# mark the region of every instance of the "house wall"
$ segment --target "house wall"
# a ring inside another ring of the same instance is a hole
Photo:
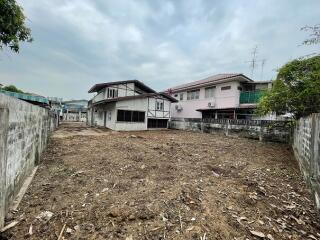
[[[5,213],[7,213],[10,205],[15,197],[27,176],[31,173],[35,165],[39,163],[41,154],[45,148],[50,134],[58,125],[58,116],[49,111],[49,110],[0,93],[0,228],[3,226]]]
[[[152,98],[150,97],[148,101],[148,117],[151,118],[159,118],[166,119],[170,118],[170,111],[171,103],[169,100],[161,98]],[[156,108],[156,103],[157,101],[162,102],[164,103],[164,107],[163,111],[157,111]]]
[[[113,103],[110,103],[108,104],[103,105],[96,107],[95,106],[96,110],[93,114],[94,116],[94,126],[106,127],[111,129],[115,129],[116,116],[115,105],[117,104]],[[89,113],[90,115],[90,121],[91,119],[91,113],[92,109],[91,108]],[[111,119],[110,121],[109,117],[111,113]],[[106,116],[106,121],[105,119]]]
[[[110,103],[105,104],[94,107],[95,110],[89,107],[88,114],[88,120],[87,124],[91,126],[91,122],[92,110],[93,112],[93,126],[105,127],[115,130],[120,131],[130,131],[147,130],[148,118],[170,119],[170,106],[171,102],[169,100],[158,97],[154,98],[150,97],[148,98],[142,98],[126,100]],[[141,111],[145,112],[145,122],[117,122],[117,110]],[[160,101],[164,103],[164,111],[156,111],[156,101]],[[105,111],[107,114],[106,127],[104,124]],[[108,119],[108,114],[111,113],[111,120]]]
[[[122,131],[130,131],[143,130],[147,130],[147,117],[148,103],[148,99],[146,98],[142,98],[140,99],[134,99],[122,101],[120,101],[116,103],[116,111],[119,110],[143,111],[145,112],[145,122],[141,123],[131,122],[116,122],[115,126],[115,130]]]
[[[239,107],[240,90],[239,92],[238,87],[240,84],[237,80],[232,82],[227,82],[211,86],[216,86],[216,89],[214,91],[214,98],[205,98],[205,87],[200,88],[200,94],[199,99],[193,100],[187,100],[187,91],[180,92],[176,93],[172,93],[171,96],[178,94],[178,97],[175,97],[180,102],[171,104],[171,116],[175,118],[201,118],[202,116],[201,112],[196,111],[196,109],[207,108],[209,102],[215,102],[215,108],[232,108]],[[221,90],[221,87],[225,86],[231,86],[231,90]],[[181,105],[184,110],[178,111],[176,110],[176,105]],[[184,93],[184,100],[180,101],[179,96],[180,93]]]
[[[134,90],[139,90],[139,91],[144,93],[145,92],[136,87],[134,83],[128,83],[126,84],[121,84],[110,86],[109,88],[118,90],[118,97],[122,97],[129,96],[140,95]],[[93,102],[97,102],[102,100],[107,99],[107,92],[108,88],[104,88],[93,98]]]

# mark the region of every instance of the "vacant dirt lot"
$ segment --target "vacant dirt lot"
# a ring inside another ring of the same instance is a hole
[[[222,136],[179,131],[157,131],[122,133],[99,129],[91,129],[75,124],[65,124],[52,136],[48,149],[44,154],[37,173],[17,212],[11,213],[7,221],[20,220],[19,224],[2,234],[2,239],[57,239],[62,229],[62,239],[184,239],[260,239],[320,239],[320,226],[309,194],[297,167],[290,148],[285,145],[258,142],[254,140],[235,138],[226,138]],[[53,212],[52,218],[38,215],[47,211]]]

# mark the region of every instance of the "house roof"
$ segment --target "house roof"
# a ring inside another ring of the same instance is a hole
[[[98,105],[100,104],[114,102],[127,100],[143,98],[150,97],[159,96],[159,95],[166,98],[172,102],[179,102],[176,99],[165,93],[161,92],[162,93],[149,93],[132,96],[118,97],[119,98],[106,99],[96,102],[92,103],[92,105]]]
[[[209,85],[210,84],[219,83],[223,82],[230,81],[234,80],[236,78],[240,78],[241,81],[246,82],[252,82],[254,81],[243,74],[235,73],[229,74],[231,73],[227,73],[225,74],[219,74],[208,77],[204,79],[199,80],[184,84],[176,86],[166,90],[166,92],[174,92],[186,89],[193,88],[201,86]]]
[[[156,91],[150,88],[140,81],[138,80],[126,80],[122,81],[119,81],[103,83],[96,84],[87,92],[90,93],[97,92],[106,87],[112,86],[115,85],[122,84],[133,83],[142,90],[143,90],[149,93],[156,93]]]
[[[45,104],[49,104],[49,103],[48,99],[44,97],[39,95],[33,94],[20,93],[7,91],[0,89],[0,93],[23,100],[35,103]]]

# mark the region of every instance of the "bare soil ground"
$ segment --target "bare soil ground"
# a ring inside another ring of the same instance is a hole
[[[37,174],[22,201],[17,212],[9,214],[8,223],[18,218],[19,224],[2,234],[1,239],[57,239],[63,228],[61,239],[150,239],[239,239],[320,239],[320,225],[310,195],[303,181],[289,146],[240,138],[227,138],[222,136],[180,131],[115,132],[103,129],[91,129],[78,124],[63,124],[51,138],[47,151],[43,155]],[[53,213],[52,217],[38,216],[48,210]]]

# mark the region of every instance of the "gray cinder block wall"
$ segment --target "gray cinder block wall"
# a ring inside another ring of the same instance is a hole
[[[209,133],[229,135],[235,135],[241,137],[256,139],[263,141],[289,143],[291,139],[292,131],[292,122],[286,121],[277,121],[255,120],[231,119],[171,119],[169,123],[169,128],[174,129],[186,130],[202,132]]]
[[[320,113],[315,113],[309,116],[299,119],[295,127],[294,133],[293,144],[293,148],[295,156],[299,163],[301,170],[306,181],[310,187],[312,191],[316,205],[317,209],[320,209]]]
[[[47,144],[49,134],[58,126],[58,116],[46,109],[6,95],[0,93],[0,228],[3,227],[5,214],[7,213],[14,198],[19,191],[26,177],[31,173],[33,169],[39,162],[40,156]]]

